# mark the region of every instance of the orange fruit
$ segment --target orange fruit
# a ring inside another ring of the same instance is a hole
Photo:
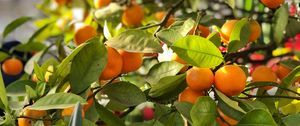
[[[31,120],[27,118],[20,118],[16,119],[18,120],[18,126],[31,126]]]
[[[95,28],[89,25],[84,25],[75,30],[74,39],[74,41],[77,46],[83,43],[88,40],[97,35],[97,32]]]
[[[74,107],[71,107],[63,109],[62,114],[62,116],[71,116],[73,113]],[[85,115],[83,108],[82,109],[82,116],[84,119]]]
[[[175,61],[182,64],[187,64],[184,60],[179,57],[176,53],[173,53],[172,55],[172,59],[170,60]]]
[[[160,12],[156,12],[154,15],[154,17],[160,21],[163,20],[164,16],[165,18],[166,13],[163,11],[158,11]],[[168,20],[166,24],[166,27],[168,27],[174,23],[175,21],[175,17],[172,15],[171,15]]]
[[[47,115],[47,112],[44,110],[33,110],[27,107],[25,108],[24,108],[21,114],[22,115],[33,118],[39,118],[43,117]]]
[[[219,117],[218,118],[217,116],[216,121],[219,125],[220,126],[230,126],[225,122]]]
[[[108,80],[113,79],[113,78],[118,76],[121,73],[123,61],[122,62],[122,58],[121,56],[118,52],[118,51],[113,48],[112,48],[108,46],[106,46],[107,52],[108,57],[106,66],[105,67],[101,74],[99,79],[102,80]]]
[[[87,105],[86,103],[83,107],[84,111],[86,111],[92,106],[94,102],[94,98],[90,96],[94,95],[93,94],[92,90],[91,92],[90,90],[88,97],[89,99],[87,99]],[[90,97],[91,98],[89,98],[89,97]]]
[[[101,8],[106,6],[110,4],[111,0],[94,0],[95,9],[96,8]]]
[[[131,27],[140,25],[144,17],[144,13],[143,9],[140,5],[136,4],[132,4],[131,6],[127,7],[124,11],[122,15],[122,23],[127,26]]]
[[[221,32],[220,33],[222,41],[223,42],[228,44],[230,39],[230,36],[235,24],[239,21],[237,20],[227,20],[229,21],[225,22],[221,28]]]
[[[187,71],[186,78],[187,85],[193,90],[197,91],[201,91],[209,89],[212,85],[214,81],[214,75],[210,68],[203,68],[193,67]]]
[[[142,65],[143,61],[143,55],[142,53],[138,53],[128,52],[123,50],[119,50],[119,52],[122,58],[123,63],[122,68],[122,73],[126,73],[138,70]]]
[[[222,67],[215,72],[215,87],[220,91],[226,95],[228,96],[232,96],[240,94],[244,89],[246,85],[246,80],[247,78],[244,72],[239,66],[233,65],[226,65]]]
[[[262,4],[263,4],[269,8],[274,9],[278,7],[285,2],[283,1],[285,0],[260,0]]]
[[[252,75],[252,81],[255,82],[277,82],[277,76],[272,70],[272,69],[267,67],[267,66],[262,65],[257,67],[256,67],[253,72]],[[271,86],[262,87],[265,89],[268,90],[272,88],[272,86]]]
[[[22,61],[16,58],[10,58],[6,60],[2,63],[2,69],[5,74],[13,76],[20,74],[23,70],[23,63],[21,62]]]
[[[208,27],[202,25],[198,25],[197,30],[195,34],[195,35],[199,35],[206,38],[210,33],[210,31]],[[191,35],[193,35],[193,33],[195,29],[195,27],[193,27],[188,34]]]
[[[234,119],[233,119],[230,117],[224,114],[221,110],[222,109],[217,108],[217,110],[221,118],[225,120],[223,121],[226,121],[228,124],[233,125],[237,125],[238,121]]]
[[[251,32],[249,36],[249,42],[252,42],[256,40],[260,37],[261,33],[261,27],[259,23],[255,20],[252,20],[248,23],[250,23],[250,32]]]
[[[228,44],[230,39],[230,36],[235,25],[239,20],[230,20],[226,22],[225,22],[221,28],[221,34],[220,32],[221,38],[221,39],[223,42]],[[252,42],[259,38],[261,33],[261,29],[260,25],[257,21],[253,20],[252,20],[248,23],[250,23],[250,33],[249,37],[248,42]]]
[[[203,96],[205,95],[203,91],[195,91],[188,87],[184,90],[184,91],[179,94],[179,96],[178,101],[181,102],[189,102],[194,104],[196,101],[198,97]]]

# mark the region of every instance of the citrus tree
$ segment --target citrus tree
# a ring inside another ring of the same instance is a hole
[[[24,23],[33,23],[38,29],[26,40],[21,40],[22,44],[15,46],[7,51],[3,49],[0,53],[3,75],[12,76],[22,74],[22,77],[5,87],[2,75],[0,78],[0,107],[4,112],[0,125],[39,126],[82,126],[126,126],[181,126],[185,125],[202,126],[252,126],[256,125],[267,126],[295,126],[300,124],[300,92],[298,88],[300,72],[299,50],[300,34],[299,9],[297,1],[271,0],[136,0],[43,0],[35,6],[45,15],[41,17],[21,17],[9,23],[2,33],[3,39]],[[14,51],[24,52],[24,56],[14,55]]]

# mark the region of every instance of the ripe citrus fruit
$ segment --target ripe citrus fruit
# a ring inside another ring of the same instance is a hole
[[[154,16],[156,16],[154,17],[160,21],[163,20],[164,16],[165,18],[166,13],[163,11],[158,11],[160,12],[156,12]],[[168,27],[174,23],[175,21],[175,17],[172,15],[171,15],[168,20],[166,24],[166,27]]]
[[[261,2],[262,3],[269,8],[274,9],[278,7],[285,2],[283,1],[285,0],[260,0]]]
[[[259,23],[255,20],[251,20],[250,23],[250,33],[251,31],[249,38],[249,42],[252,42],[256,40],[260,37],[261,33],[261,27]]]
[[[179,57],[176,53],[173,53],[172,55],[172,59],[170,60],[175,61],[182,64],[187,64],[184,60]]]
[[[107,52],[108,57],[106,66],[105,67],[101,74],[99,79],[102,80],[109,80],[117,76],[121,73],[123,61],[122,62],[122,58],[121,56],[118,52],[118,51],[113,48],[112,48],[108,46],[106,46]]]
[[[94,0],[95,9],[96,8],[101,8],[106,6],[110,4],[111,0]]]
[[[89,39],[90,39],[98,34],[97,33],[97,32],[95,28],[89,25],[82,25],[84,26],[80,26],[77,30],[76,28],[74,36],[74,41],[76,45],[79,45],[83,43]]]
[[[31,120],[27,118],[18,118],[18,126],[31,126]]]
[[[43,117],[47,115],[47,112],[44,110],[33,110],[27,107],[25,108],[24,108],[21,114],[21,115],[33,118],[37,118],[35,119]]]
[[[119,50],[119,52],[122,58],[123,63],[122,68],[122,73],[126,73],[130,72],[135,71],[140,68],[143,62],[143,55],[142,53],[138,53],[128,52],[123,50]]]
[[[216,121],[219,125],[220,126],[230,126],[225,122],[219,117],[218,118],[217,116]]]
[[[127,26],[131,27],[140,25],[142,20],[143,20],[144,16],[144,12],[142,7],[140,5],[136,4],[132,4],[132,5],[127,7],[124,11],[122,15],[122,23]]]
[[[5,60],[2,65],[2,69],[5,74],[13,76],[20,74],[23,70],[23,63],[21,62],[22,61],[16,58],[10,58],[6,60]]]
[[[193,90],[196,91],[201,91],[209,89],[212,85],[214,81],[214,75],[212,71],[208,68],[203,68],[193,67],[187,71],[186,78],[187,85]]]
[[[63,109],[62,114],[62,116],[71,116],[73,113],[74,107],[71,107]],[[82,108],[82,116],[84,119],[85,115],[84,110]]]
[[[184,90],[184,91],[180,93],[178,100],[178,101],[183,102],[189,102],[194,104],[196,101],[198,97],[203,96],[205,95],[203,91],[195,91],[188,87]]]
[[[239,20],[227,20],[229,21],[225,22],[221,28],[221,33],[220,31],[221,38],[223,42],[228,44],[229,42],[231,33],[235,25],[238,21]]]
[[[6,60],[5,60],[2,65],[2,69],[5,74],[13,76],[20,74],[23,70],[23,65],[22,61],[16,58],[10,58]]]
[[[230,20],[226,22],[225,22],[221,28],[221,38],[223,42],[228,44],[230,39],[230,36],[235,25],[239,20]],[[261,28],[258,22],[254,20],[252,20],[248,23],[250,23],[250,33],[249,37],[248,42],[252,42],[259,38],[261,33]]]
[[[232,96],[240,94],[244,89],[246,85],[246,78],[247,78],[244,72],[239,66],[233,65],[225,65],[216,71],[215,76],[215,87],[220,91],[226,95],[228,96]]]
[[[221,110],[222,109],[217,108],[217,110],[221,118],[225,120],[223,121],[225,121],[231,125],[237,125],[238,121],[234,119],[233,119],[230,117],[224,114]]]
[[[267,66],[262,65],[257,67],[256,67],[253,72],[252,75],[252,81],[255,82],[277,82],[277,76],[272,70],[272,69],[267,67]],[[268,90],[272,88],[272,86],[271,86],[262,87],[265,89]]]
[[[210,31],[208,27],[202,25],[198,25],[197,30],[195,34],[195,35],[199,35],[206,38],[210,33]],[[195,27],[193,27],[188,34],[191,35],[192,35],[195,29]]]
[[[55,3],[61,6],[69,3],[70,2],[72,1],[70,0],[55,0]]]
[[[88,97],[87,102],[88,103],[83,106],[83,110],[86,111],[92,106],[94,102],[94,98],[90,96],[94,95],[93,94],[92,90],[91,92],[90,90]]]

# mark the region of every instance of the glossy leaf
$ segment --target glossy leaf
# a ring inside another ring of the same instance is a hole
[[[71,93],[57,93],[55,94],[51,94],[43,97],[36,101],[30,108],[36,110],[41,110],[58,109],[62,109],[74,106],[77,102],[80,102],[82,104],[86,104],[86,100],[79,96]]]
[[[217,47],[221,46],[221,39],[219,33],[220,32],[213,32],[212,34],[211,32],[207,38],[209,40]]]
[[[8,100],[5,88],[5,84],[4,83],[2,73],[0,69],[0,99],[2,104],[4,108],[1,109],[6,110],[7,110],[9,106],[8,105]]]
[[[34,67],[34,63],[38,62],[41,57],[43,53],[44,52],[39,52],[37,53],[28,60],[24,67],[24,71],[28,74],[32,74]]]
[[[188,102],[175,102],[174,104],[179,113],[182,114],[189,123],[192,124],[192,120],[191,117],[190,112],[193,106],[194,105]]]
[[[8,34],[12,32],[20,26],[29,21],[33,18],[29,17],[21,17],[19,18],[18,18],[9,23],[5,28],[2,34],[2,35],[4,39]]]
[[[107,41],[106,44],[111,47],[118,49],[121,49],[129,52],[133,52],[152,53],[161,52],[163,51],[158,40],[151,34],[146,31],[140,30],[128,30],[124,32],[123,32],[117,36]]]
[[[223,57],[221,53],[217,47],[210,41],[202,37],[198,36],[193,36],[189,35],[175,42],[171,48],[175,51],[178,56],[191,65],[199,67],[212,68],[218,65],[223,62]]]
[[[112,113],[112,112],[106,109],[106,108],[101,105],[97,103],[95,103],[96,109],[100,119],[104,121],[107,124],[111,126],[125,126],[124,122],[119,118]]]
[[[239,102],[239,106],[242,108],[244,109],[242,110],[249,111],[256,109],[263,109],[267,111],[268,111],[268,107],[263,103],[257,100],[255,100],[253,101],[240,99]]]
[[[242,118],[237,125],[238,126],[259,126],[257,125],[266,126],[277,126],[277,125],[272,116],[269,112],[263,109],[255,109],[245,114]]]
[[[150,89],[149,96],[156,99],[169,99],[178,96],[186,87],[186,83],[185,78],[186,74],[182,74],[180,75],[172,76],[168,76],[161,79],[160,79],[158,83],[151,85],[153,87]]]
[[[173,76],[177,74],[183,67],[184,65],[181,64],[174,61],[169,61],[165,62],[161,62],[153,66],[150,70],[146,77],[146,81],[151,84],[155,84],[162,78],[168,76]]]
[[[282,120],[285,125],[286,126],[295,126],[300,124],[300,113],[298,113],[296,114],[287,116],[282,118]]]
[[[192,108],[190,112],[191,117],[193,124],[193,125],[198,126],[209,126],[214,124],[215,123],[215,119],[217,115],[217,107],[215,102],[214,101],[214,100],[207,96],[203,96],[198,98],[195,104]]]
[[[0,62],[1,62],[8,58],[9,56],[9,54],[4,52],[0,51]]]
[[[106,65],[107,59],[107,54],[105,46],[100,42],[98,37],[94,37],[96,38],[91,39],[86,42],[87,44],[84,48],[80,50],[74,58],[72,62],[70,75],[71,87],[71,91],[76,94],[77,94],[83,91],[89,87],[93,82],[98,81],[100,75],[102,71]]]
[[[82,111],[80,103],[78,102],[75,106],[72,114],[70,119],[69,126],[81,126],[83,124]]]
[[[18,80],[10,84],[6,87],[7,95],[8,96],[22,96],[26,95],[26,92],[25,85],[27,85],[33,88],[35,88],[35,85],[37,85],[33,82],[29,80]]]
[[[278,9],[276,11],[274,15],[273,20],[274,24],[272,25],[274,30],[274,33],[273,38],[276,43],[279,44],[281,43],[283,38],[284,38],[284,32],[288,23],[288,19],[289,15],[288,7],[286,4],[282,6]]]
[[[193,27],[194,27],[195,23],[192,19],[188,18],[190,19],[188,19],[184,21],[178,21],[171,25],[170,28],[159,31],[156,35],[160,40],[164,42],[168,45],[172,45],[175,42],[188,34]]]
[[[129,107],[130,106],[134,106],[146,101],[146,98],[143,92],[136,86],[130,83],[126,82],[116,82],[118,83],[109,84],[104,86],[102,90],[104,94],[107,94],[109,98],[114,100],[122,104]]]
[[[228,51],[229,53],[234,52],[240,49],[245,46],[248,42],[249,40],[250,30],[250,26],[249,22],[247,18],[244,18],[240,20],[235,24],[231,34],[230,33],[230,38],[229,42],[230,40],[228,47]]]
[[[41,34],[42,34],[43,31],[47,28],[48,28],[48,25],[49,27],[51,23],[50,23],[48,24],[47,24],[42,27],[33,33],[33,34],[29,39],[27,43],[29,43],[34,42],[35,38],[36,38]]]

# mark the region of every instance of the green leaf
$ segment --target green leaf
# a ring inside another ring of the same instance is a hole
[[[25,65],[24,70],[26,73],[31,75],[33,71],[34,67],[34,63],[38,62],[41,57],[43,53],[44,52],[39,52],[37,53],[32,57],[29,59]]]
[[[255,109],[245,114],[242,118],[237,125],[238,126],[277,126],[277,125],[272,116],[269,112],[263,109]]]
[[[240,20],[235,24],[231,34],[230,35],[230,41],[228,47],[228,52],[231,53],[236,51],[240,49],[245,46],[248,42],[249,40],[250,30],[250,26],[249,22],[247,18],[244,18]]]
[[[77,102],[80,102],[82,104],[86,104],[86,100],[79,96],[71,93],[57,93],[55,94],[51,94],[43,97],[36,101],[30,108],[36,110],[41,110],[58,109],[62,109],[74,106]]]
[[[44,82],[38,82],[36,87],[36,91],[38,96],[41,97],[45,94],[46,88],[46,83]]]
[[[31,17],[21,17],[19,18],[18,18],[9,23],[5,28],[2,34],[3,38],[4,38],[10,33],[23,24],[32,19]]]
[[[217,47],[210,41],[202,37],[198,36],[193,36],[189,35],[175,42],[171,48],[175,51],[178,56],[188,63],[194,66],[200,67],[211,68],[217,66],[221,63],[223,62],[223,57],[221,53]]]
[[[79,102],[77,102],[77,104],[75,106],[74,110],[70,119],[69,126],[82,126],[83,122],[82,117],[82,111],[81,106]]]
[[[239,105],[242,109],[243,107],[243,110],[248,111],[246,112],[256,109],[263,109],[267,111],[268,111],[268,107],[263,103],[257,100],[252,101],[248,100],[240,99],[239,101]]]
[[[0,51],[0,62],[1,62],[8,58],[10,55],[4,52]]]
[[[46,46],[42,43],[38,42],[30,42],[32,43],[20,44],[15,47],[16,52],[17,51],[26,52],[38,51],[42,51],[41,50],[45,49]]]
[[[34,100],[38,98],[37,92],[31,87],[27,85],[25,85],[26,92],[27,96],[29,99],[33,99]]]
[[[287,116],[282,118],[282,120],[285,125],[286,126],[295,126],[300,124],[300,113],[298,113],[296,114]]]
[[[300,65],[300,62],[299,61],[288,59],[290,60],[285,60],[280,62],[280,65],[282,65],[292,70],[293,69]]]
[[[146,81],[150,83],[151,84],[155,84],[162,78],[168,76],[173,76],[177,74],[183,67],[184,65],[181,64],[174,61],[168,61],[166,62],[161,62],[153,66],[150,70],[146,77]]]
[[[211,32],[207,38],[209,40],[217,47],[221,46],[221,39],[219,33],[220,32],[213,32],[212,34]]]
[[[45,80],[44,77],[45,79],[44,75],[45,77],[44,73],[47,71],[44,71],[35,61],[34,66],[34,74],[35,72],[37,79],[38,77],[38,80],[44,81]]]
[[[107,41],[106,44],[113,48],[120,49],[130,52],[136,52],[149,53],[153,53],[162,52],[163,51],[158,40],[151,34],[146,31],[140,30],[128,30],[124,32],[123,32],[117,36]]]
[[[288,21],[289,13],[287,4],[285,4],[278,9],[276,11],[273,18],[273,25],[272,25],[274,30],[273,34],[273,38],[275,42],[279,45],[282,41],[282,40],[284,37],[284,32],[288,23]]]
[[[225,95],[221,92],[215,89],[218,101],[218,106],[224,114],[236,120],[240,120],[242,116],[246,113],[243,109],[238,106],[238,102],[232,100]]]
[[[289,37],[293,37],[300,33],[300,23],[297,19],[291,18],[290,17],[287,25],[286,28],[286,35]]]
[[[80,93],[81,92],[88,88],[93,82],[98,81],[98,79],[102,71],[106,65],[107,59],[107,54],[106,49],[103,43],[100,42],[98,37],[94,37],[96,38],[91,39],[86,42],[87,44],[85,47],[80,50],[74,58],[72,62],[70,75],[71,87],[71,91],[76,94]]]
[[[6,111],[7,110],[9,106],[8,105],[8,100],[5,88],[5,84],[4,83],[2,73],[0,68],[0,99],[3,105],[4,105],[2,109]]]
[[[151,85],[153,87],[150,89],[149,96],[156,99],[168,99],[173,98],[179,95],[186,87],[186,83],[185,78],[186,74],[180,74],[182,75],[172,76],[168,76],[161,79],[160,79],[158,83]]]
[[[181,115],[182,114],[189,123],[192,124],[192,121],[191,117],[190,112],[193,106],[194,105],[188,102],[175,102],[174,105],[178,111],[178,113],[179,111]]]
[[[235,7],[235,0],[225,0],[225,1],[233,10]]]
[[[95,103],[96,108],[97,112],[100,117],[98,117],[108,125],[113,126],[125,126],[124,122],[119,118],[112,113],[112,112],[108,110],[104,107],[98,103]]]
[[[73,49],[72,53],[68,56],[59,64],[57,69],[53,75],[52,74],[53,79],[49,81],[50,85],[56,85],[61,83],[69,73],[70,71],[69,72],[70,67],[70,63],[77,54],[78,52],[79,54],[80,50],[84,48],[88,43],[83,43],[74,50]]]
[[[33,88],[35,88],[35,85],[37,85],[33,82],[29,80],[18,80],[10,84],[6,87],[7,95],[8,96],[25,96],[26,94],[25,84],[26,85],[27,85]]]
[[[214,124],[215,123],[215,119],[217,115],[217,109],[216,104],[213,99],[212,99],[208,96],[203,96],[198,98],[195,104],[192,108],[190,112],[191,117],[192,119],[193,125],[198,126],[210,126]]]
[[[52,23],[50,23],[45,25],[39,29],[34,33],[33,34],[29,39],[27,43],[29,43],[33,42],[35,38],[37,38],[48,26]]]
[[[102,90],[104,94],[107,94],[108,96],[108,98],[112,99],[124,105],[129,107],[130,106],[134,106],[146,101],[146,99],[145,95],[142,91],[141,89],[140,89],[136,86],[130,83],[126,82],[116,82],[118,83],[109,84],[104,86]]]
[[[156,35],[160,40],[164,42],[168,45],[172,45],[173,43],[187,35],[192,28],[194,27],[195,23],[192,19],[188,18],[190,19],[188,19],[184,21],[177,21],[173,24],[170,27],[170,28],[159,31]]]

